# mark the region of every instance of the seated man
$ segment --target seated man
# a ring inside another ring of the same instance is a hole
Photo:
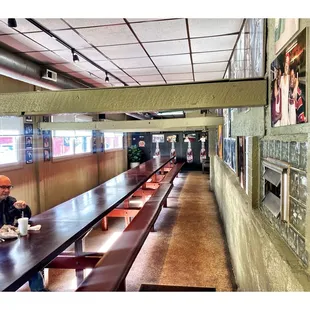
[[[31,211],[24,201],[17,201],[13,196],[9,196],[11,188],[13,187],[9,178],[3,175],[0,175],[0,229],[4,225],[14,225],[15,220],[21,217],[23,212],[25,217],[31,218]],[[29,282],[29,286],[32,291],[48,291],[44,286],[44,281],[41,272],[39,272],[30,278]]]

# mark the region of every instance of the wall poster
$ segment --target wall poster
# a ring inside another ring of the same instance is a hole
[[[223,158],[223,132],[222,125],[219,125],[218,128],[218,136],[217,151],[217,155],[221,158]]]
[[[271,64],[270,78],[271,82],[271,126],[274,127],[293,125],[307,122],[307,114],[306,91],[307,87],[306,82],[306,41],[307,27],[298,35],[288,47],[283,50]]]

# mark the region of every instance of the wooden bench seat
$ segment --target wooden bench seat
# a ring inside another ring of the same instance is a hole
[[[166,202],[168,196],[172,188],[172,184],[167,183],[160,186],[153,195],[146,203],[135,217],[130,223],[119,237],[102,258],[98,262],[95,267],[85,280],[81,284],[76,291],[126,291],[125,279],[133,263],[149,233],[153,228],[153,226],[161,210],[161,208]]]
[[[174,184],[173,183],[174,178],[176,177],[181,169],[185,163],[186,162],[181,162],[183,163],[176,163],[172,169],[166,174],[164,179],[160,182],[161,184],[170,183]]]

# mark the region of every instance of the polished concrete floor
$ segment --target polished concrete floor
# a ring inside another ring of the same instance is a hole
[[[155,284],[181,286],[204,287],[214,288],[218,291],[235,291],[236,287],[232,271],[224,234],[219,216],[217,207],[213,193],[209,191],[209,176],[198,171],[180,173],[174,183],[174,187],[169,196],[167,208],[163,208],[155,224],[155,232],[150,233],[126,278],[126,291],[139,291],[141,284]],[[85,239],[85,251],[105,252],[111,243],[115,241],[125,227],[124,218],[109,218],[109,231],[102,232],[99,223]],[[74,291],[77,286],[74,270],[49,269],[45,271],[47,287],[52,291],[63,291],[67,292]],[[25,291],[29,290],[26,283],[20,290]]]

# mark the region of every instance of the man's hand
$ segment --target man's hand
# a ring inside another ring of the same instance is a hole
[[[19,209],[24,209],[26,206],[26,202],[21,200],[17,201],[12,205],[16,208]]]

